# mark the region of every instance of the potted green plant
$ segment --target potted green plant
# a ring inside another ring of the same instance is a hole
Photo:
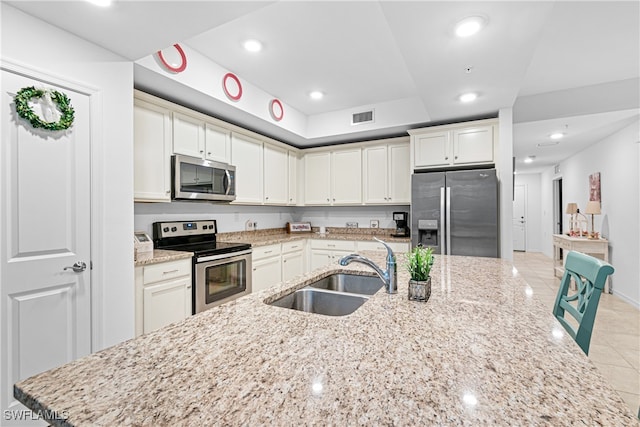
[[[429,299],[431,292],[431,278],[430,273],[434,261],[433,248],[429,247],[425,247],[418,245],[405,255],[407,257],[405,265],[410,275],[408,296],[409,300],[426,301]]]

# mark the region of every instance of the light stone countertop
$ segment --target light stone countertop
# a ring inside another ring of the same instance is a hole
[[[336,231],[330,231],[322,235],[316,231],[308,233],[299,233],[273,232],[274,228],[263,232],[261,230],[250,232],[222,233],[217,235],[218,241],[242,243],[250,243],[255,247],[306,239],[338,240],[353,241],[373,241],[374,236],[387,242],[410,243],[410,237],[392,237],[389,229],[380,229],[380,232],[375,234],[362,232],[362,229],[357,229],[349,233],[340,230]]]
[[[193,252],[179,251],[166,250],[158,249],[154,249],[153,253],[142,254],[138,254],[135,263],[135,267],[154,264],[164,262],[172,261],[181,259],[190,258],[193,256]]]
[[[350,316],[332,317],[269,306],[265,303],[330,273],[347,270],[370,275],[370,268],[360,264],[328,266],[285,283],[214,308],[177,323],[24,380],[15,386],[14,395],[31,409],[55,411],[68,419],[55,421],[54,425],[82,426],[159,425],[201,426],[210,425],[307,425],[490,426],[639,425],[636,417],[544,306],[531,295],[531,289],[507,260],[484,258],[437,256],[432,273],[433,286],[430,300],[426,304],[407,300],[407,273],[400,267],[398,294],[388,295],[382,289]],[[381,263],[384,256],[370,252],[370,256]]]

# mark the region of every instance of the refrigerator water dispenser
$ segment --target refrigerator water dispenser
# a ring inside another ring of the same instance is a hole
[[[419,243],[426,247],[436,247],[439,245],[438,232],[438,220],[418,220],[418,229],[419,233],[418,240]]]

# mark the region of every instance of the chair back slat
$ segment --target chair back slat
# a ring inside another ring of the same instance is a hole
[[[613,273],[614,269],[610,264],[591,256],[579,252],[571,251],[567,255],[565,263],[565,271],[561,280],[553,312],[560,323],[575,340],[585,353],[588,354],[591,336],[597,308],[607,277]],[[577,328],[571,325],[566,319],[567,314],[573,317],[578,324]],[[572,282],[576,283],[576,292],[568,296],[569,289]]]

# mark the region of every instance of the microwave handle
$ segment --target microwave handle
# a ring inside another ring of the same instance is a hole
[[[229,195],[229,193],[231,189],[231,176],[229,170],[225,169],[226,184],[225,187],[225,195]]]

